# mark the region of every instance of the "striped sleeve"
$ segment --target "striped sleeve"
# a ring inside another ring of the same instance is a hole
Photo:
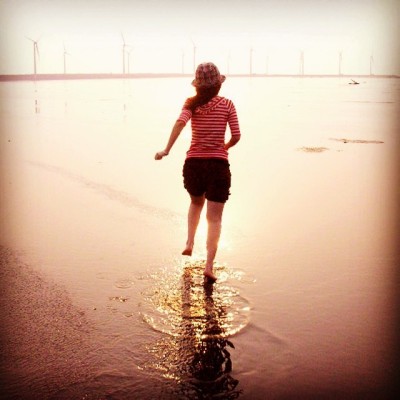
[[[230,101],[230,108],[228,116],[228,122],[232,136],[241,135],[236,109],[233,103],[233,102]]]
[[[192,115],[192,111],[186,108],[183,108],[180,115],[177,120],[177,121],[181,121],[185,123],[185,126],[190,119],[191,119]]]

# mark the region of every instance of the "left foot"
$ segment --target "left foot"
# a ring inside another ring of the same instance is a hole
[[[193,250],[194,243],[188,240],[189,241],[187,241],[185,246],[186,246],[182,253],[182,255],[189,256],[193,255],[192,254],[192,250]]]
[[[182,253],[182,255],[191,256],[192,254],[192,249],[190,248],[186,248]]]

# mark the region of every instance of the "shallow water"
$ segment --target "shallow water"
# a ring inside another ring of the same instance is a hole
[[[93,331],[73,352],[87,354],[89,380],[60,387],[58,397],[113,398],[217,398],[293,398],[312,395],[380,394],[390,377],[394,348],[395,268],[400,262],[395,240],[398,229],[398,173],[400,80],[371,78],[354,87],[344,79],[228,78],[221,93],[235,100],[243,135],[241,142],[231,150],[230,160],[233,178],[232,194],[224,212],[223,234],[217,259],[217,273],[220,277],[213,290],[203,285],[200,271],[205,255],[205,221],[201,222],[192,263],[179,255],[185,240],[187,197],[181,182],[182,162],[191,137],[186,127],[170,155],[159,163],[153,160],[154,153],[163,148],[185,97],[193,93],[186,79],[1,83],[2,244],[19,252],[19,257],[34,270],[66,289],[74,306],[89,320]],[[34,358],[26,363],[26,388],[36,380]],[[52,380],[51,370],[44,371],[42,381]]]

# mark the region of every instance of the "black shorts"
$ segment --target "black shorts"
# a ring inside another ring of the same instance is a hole
[[[183,169],[184,186],[191,196],[201,196],[205,194],[206,199],[211,201],[223,203],[227,201],[230,194],[231,179],[230,166],[227,160],[212,158],[190,158],[185,161]]]

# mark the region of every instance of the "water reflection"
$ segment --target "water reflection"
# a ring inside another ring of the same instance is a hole
[[[241,391],[235,389],[238,385],[239,381],[231,376],[232,368],[232,362],[230,353],[227,348],[235,348],[231,341],[224,337],[225,332],[223,326],[220,322],[226,320],[227,312],[222,302],[214,300],[213,294],[215,286],[205,281],[203,285],[203,297],[201,302],[192,301],[191,297],[192,293],[193,282],[192,275],[189,269],[186,269],[184,273],[182,296],[183,296],[182,307],[183,325],[185,334],[194,337],[193,357],[189,366],[189,372],[192,377],[195,378],[192,382],[193,388],[199,396],[199,398],[209,398],[218,395],[224,394],[224,398],[232,399],[239,397]],[[196,316],[203,313],[203,318],[197,321]]]
[[[239,386],[239,382],[233,375],[233,363],[231,353],[234,346],[229,337],[247,324],[249,308],[247,302],[239,295],[238,291],[222,282],[212,285],[204,281],[202,275],[203,265],[198,264],[186,266],[178,281],[171,276],[162,281],[162,285],[147,295],[156,311],[153,315],[145,314],[145,320],[154,328],[169,334],[148,349],[154,359],[145,367],[146,371],[160,374],[167,379],[167,385],[170,398],[210,399],[215,398],[234,399],[239,397],[242,392]],[[227,275],[233,275],[232,271],[225,270]],[[157,316],[158,313],[164,317]]]

